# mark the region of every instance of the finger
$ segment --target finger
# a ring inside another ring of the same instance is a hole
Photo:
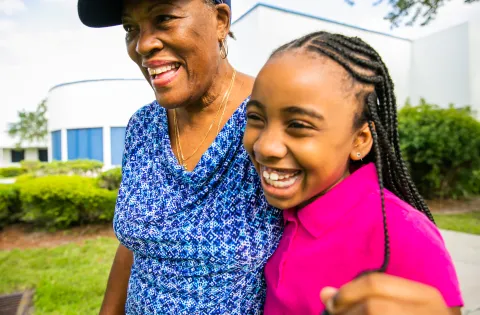
[[[403,304],[379,298],[373,298],[364,302],[352,305],[351,307],[344,309],[338,309],[331,315],[394,315],[417,314],[422,314],[417,312],[413,309],[408,309],[409,307]]]
[[[326,287],[322,289],[320,293],[320,298],[323,304],[326,305],[329,300],[331,300],[338,291],[338,289],[331,287]]]
[[[433,301],[437,302],[439,298],[443,301],[442,297],[436,289],[423,284],[401,278],[379,273],[373,273],[361,277],[343,286],[339,291],[333,300],[333,307],[335,308],[357,304],[370,298],[379,298],[412,303],[429,303]]]

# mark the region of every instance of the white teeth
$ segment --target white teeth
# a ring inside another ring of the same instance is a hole
[[[281,180],[290,178],[296,175],[296,173],[286,174],[279,174],[275,172],[269,173],[269,172],[265,170],[262,174],[264,178],[274,180]]]
[[[287,174],[282,173],[280,174],[275,171],[270,172],[266,170],[265,169],[262,173],[263,178],[264,178],[266,183],[277,188],[286,188],[294,184],[297,178],[298,172]]]
[[[269,179],[265,179],[265,180],[268,184],[277,188],[287,188],[294,184],[296,180],[296,178],[295,177],[285,181],[276,181]]]
[[[181,65],[178,63],[174,63],[164,66],[163,66],[156,68],[148,68],[148,71],[151,76],[157,75],[171,70],[179,67]]]
[[[270,178],[270,174],[266,171],[263,172],[263,176],[265,179],[269,179]]]

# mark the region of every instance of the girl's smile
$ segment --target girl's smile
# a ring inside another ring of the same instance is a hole
[[[285,199],[292,198],[295,194],[300,188],[300,184],[302,180],[303,174],[302,170],[271,168],[259,163],[259,172],[261,176],[262,182],[262,186],[266,194],[278,199]]]

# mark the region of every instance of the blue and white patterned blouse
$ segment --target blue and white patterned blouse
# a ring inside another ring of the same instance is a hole
[[[134,262],[129,283],[126,310],[128,314],[262,314],[265,294],[265,284],[263,276],[264,265],[276,248],[282,232],[281,213],[268,205],[264,199],[259,179],[243,147],[242,139],[246,121],[246,99],[235,112],[192,172],[185,171],[178,163],[170,144],[166,110],[155,102],[142,108],[133,115],[127,127],[123,165],[123,177],[115,211],[114,230],[120,242],[134,252]]]

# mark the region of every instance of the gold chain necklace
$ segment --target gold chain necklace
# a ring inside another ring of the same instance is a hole
[[[197,152],[206,140],[209,134],[212,129],[217,118],[221,108],[223,107],[223,111],[217,126],[217,135],[219,134],[220,128],[226,109],[230,94],[232,90],[234,83],[236,75],[236,70],[234,69],[230,85],[228,89],[224,95],[222,102],[210,126],[199,145],[197,147],[187,158],[184,157],[183,152],[181,145],[180,138],[180,133],[177,118],[176,111],[174,108],[173,114],[175,130],[175,134],[177,149],[177,153],[180,163],[186,171],[187,167],[185,162],[192,158]]]

